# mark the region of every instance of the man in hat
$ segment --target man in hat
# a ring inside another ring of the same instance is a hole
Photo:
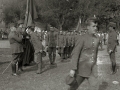
[[[117,72],[116,65],[115,55],[117,44],[117,34],[115,30],[116,28],[116,23],[112,22],[109,23],[109,28],[108,39],[108,43],[107,48],[110,58],[112,65],[112,73],[110,74],[115,74]]]
[[[46,39],[46,45],[48,49],[49,58],[51,66],[52,65],[56,65],[55,61],[56,57],[56,53],[57,43],[57,36],[56,32],[55,32],[53,27],[50,27],[50,31],[47,36]]]
[[[26,31],[30,34],[31,38],[31,42],[33,46],[35,51],[34,54],[34,59],[37,64],[38,69],[37,70],[37,74],[41,74],[42,72],[42,64],[43,66],[42,58],[42,54],[43,48],[41,39],[39,37],[35,31],[34,33],[34,29],[33,25],[27,28],[29,29]]]
[[[19,36],[19,35],[16,30],[15,25],[14,23],[10,25],[10,30],[11,30],[8,37],[9,39],[10,45],[11,45],[12,59],[12,65],[11,63],[12,71],[12,75],[17,76],[16,69],[16,63],[20,61],[18,60],[21,60],[21,56],[23,52],[22,41],[22,36]]]
[[[82,83],[85,79],[88,79],[88,81],[91,81],[91,78],[94,78],[94,81],[90,82],[90,85],[93,86],[92,88],[93,88],[98,85],[96,84],[98,83],[94,83],[97,81],[95,77],[93,72],[93,68],[97,61],[97,56],[99,43],[99,39],[97,35],[96,37],[96,31],[97,27],[96,18],[90,18],[86,21],[87,31],[88,29],[87,33],[84,34],[79,36],[79,38],[78,38],[72,53],[72,58],[71,67],[72,67],[70,71],[70,74],[68,74],[72,77],[75,77],[76,81],[74,84],[70,85],[70,88],[67,90],[77,90],[78,88]]]

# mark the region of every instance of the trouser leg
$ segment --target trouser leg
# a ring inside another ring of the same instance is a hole
[[[49,57],[50,63],[51,65],[53,62],[53,58],[52,51],[52,47],[49,47],[48,50]]]
[[[56,47],[53,47],[53,59],[52,63],[55,63],[56,55]]]
[[[37,74],[40,74],[42,71],[42,64],[43,66],[42,59],[42,54],[40,53],[39,52],[36,56],[37,62],[38,60],[37,65]]]
[[[19,70],[23,71],[22,67],[23,59],[23,53],[20,53],[19,55],[18,66],[18,70]]]
[[[85,79],[85,77],[82,77],[78,75],[76,77],[77,82],[75,84],[71,85],[69,89],[67,90],[77,90],[78,88],[82,83]]]
[[[112,71],[115,72],[116,72],[116,63],[115,56],[115,52],[112,52],[110,55],[110,57],[112,65]]]
[[[12,57],[12,65],[11,63],[12,70],[12,74],[16,73],[16,63],[17,63],[19,58],[19,54],[13,54]]]

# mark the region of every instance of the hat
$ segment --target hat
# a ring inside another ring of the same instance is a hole
[[[19,24],[24,24],[24,21],[23,20],[19,20],[18,23]]]
[[[76,83],[77,82],[75,78],[76,77],[71,77],[69,74],[66,78],[66,84],[71,86],[72,85]]]
[[[116,23],[112,22],[110,22],[109,25],[109,27],[116,27]]]

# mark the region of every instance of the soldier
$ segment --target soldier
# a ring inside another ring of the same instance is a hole
[[[42,68],[43,64],[42,59],[42,53],[43,49],[42,42],[40,39],[40,37],[36,34],[38,33],[34,32],[34,24],[32,24],[29,28],[28,26],[28,30],[27,30],[31,37],[31,42],[33,45],[35,51],[34,54],[34,59],[37,64],[38,69],[37,70],[37,74],[41,74],[42,72]]]
[[[117,43],[117,34],[115,30],[116,28],[116,24],[114,22],[110,22],[109,24],[109,28],[108,39],[108,43],[107,48],[110,58],[112,65],[112,73],[110,74],[115,74],[117,72],[116,65],[115,55]]]
[[[70,71],[70,75],[71,77],[75,77],[76,81],[74,84],[70,85],[70,88],[67,90],[77,90],[77,89],[82,83],[85,79],[89,79],[87,80],[89,81],[91,77],[95,79],[93,71],[93,68],[97,61],[97,57],[99,42],[99,38],[95,35],[97,27],[96,19],[94,18],[89,18],[86,22],[87,27],[88,31],[86,34],[82,35],[80,35],[75,45],[75,47],[72,53],[72,60],[71,64],[72,68]],[[95,81],[97,80],[90,82],[90,85],[95,85],[93,86],[97,85],[97,83],[93,83],[93,82],[97,82]]]
[[[11,45],[12,59],[12,65],[11,63],[12,71],[12,75],[17,76],[16,67],[17,62],[20,62],[23,51],[22,40],[22,36],[19,36],[19,35],[16,30],[14,22],[12,25],[11,23],[10,30],[11,30],[8,37],[9,39],[10,45]]]
[[[18,23],[17,34],[18,32],[19,37],[23,37],[23,27],[24,21],[23,20],[19,20]],[[21,55],[22,53],[21,58],[21,60],[19,60],[18,65],[18,69],[19,71],[23,71],[22,67],[23,61],[23,56],[24,56],[22,52]],[[22,41],[22,45],[23,47],[23,43]]]
[[[57,45],[58,47],[58,54],[62,57],[60,58],[64,59],[64,55],[62,54],[64,54],[65,42],[65,38],[62,31],[60,31],[60,33],[58,35]],[[63,61],[63,60],[62,59],[62,61]]]
[[[47,36],[46,41],[46,46],[48,49],[49,58],[50,62],[51,65],[55,65],[56,52],[57,42],[57,36],[56,32],[55,32],[53,27],[50,27],[50,31]]]

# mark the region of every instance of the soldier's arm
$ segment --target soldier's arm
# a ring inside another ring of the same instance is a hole
[[[14,36],[12,38],[17,42],[21,43],[23,38],[22,37],[18,37],[15,33]]]
[[[77,69],[77,65],[80,58],[81,52],[83,47],[84,41],[83,43],[83,38],[80,36],[75,45],[74,49],[72,53],[72,69],[75,70]]]

